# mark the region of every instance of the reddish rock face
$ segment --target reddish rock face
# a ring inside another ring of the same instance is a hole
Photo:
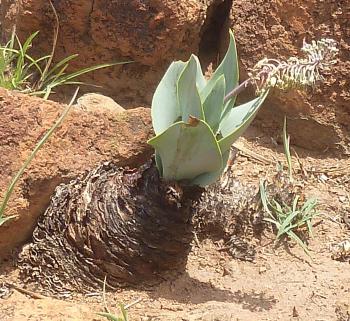
[[[92,168],[103,161],[114,160],[122,166],[138,166],[150,158],[153,151],[146,141],[152,134],[149,108],[137,108],[120,113],[97,109],[88,113],[75,105],[61,126],[45,144],[34,159],[17,186],[6,211],[6,215],[16,215],[17,217],[0,227],[0,256],[11,249],[29,238],[40,214],[45,210],[49,203],[50,198],[57,185],[71,180],[81,173]],[[65,107],[59,104],[10,92],[0,89],[0,198],[1,200],[11,179],[17,172],[46,131],[51,127]]]
[[[295,1],[279,0],[266,1],[262,0],[234,0],[231,14],[231,25],[235,31],[241,63],[241,72],[242,78],[246,77],[247,70],[259,60],[265,57],[284,59],[290,56],[299,56],[304,37],[308,42],[322,38],[333,38],[339,43],[339,61],[326,77],[326,82],[314,90],[310,90],[306,92],[292,91],[285,93],[274,91],[259,116],[260,119],[256,123],[273,135],[281,131],[281,126],[285,113],[288,117],[288,129],[291,135],[292,142],[307,148],[324,150],[337,148],[350,154],[350,27],[350,2],[346,0],[338,1],[331,0],[325,1],[308,0],[304,1],[299,0]]]
[[[56,53],[58,59],[77,52],[80,57],[74,62],[73,68],[80,68],[104,62],[121,61],[133,61],[133,63],[97,72],[92,76],[87,76],[84,80],[103,86],[103,93],[114,98],[119,102],[133,100],[150,101],[158,80],[173,59],[188,59],[191,53],[199,51],[200,31],[205,19],[207,4],[214,1],[205,1],[187,0],[183,1],[167,0],[128,0],[124,1],[108,0],[69,0],[57,1],[51,0],[58,14],[60,23],[60,30]],[[54,29],[54,16],[48,0],[26,0],[22,1],[4,0],[0,6],[4,8],[7,13],[3,20],[4,28],[9,32],[13,23],[17,21],[17,30],[22,39],[34,31],[41,30],[35,49],[38,53],[49,52],[52,45],[52,37]]]
[[[56,53],[56,60],[77,52],[80,56],[71,68],[79,68],[103,62],[132,60],[134,63],[101,70],[83,79],[102,86],[101,92],[115,99],[125,107],[139,103],[150,104],[155,87],[172,60],[187,59],[192,52],[198,54],[206,67],[210,61],[216,63],[220,46],[222,53],[227,43],[227,32],[222,32],[222,28],[229,26],[225,23],[230,17],[232,27],[235,31],[241,63],[241,79],[245,79],[248,69],[265,56],[282,59],[298,54],[304,37],[309,41],[323,37],[333,37],[339,44],[339,63],[333,68],[325,83],[318,88],[307,92],[293,91],[286,93],[275,91],[269,98],[256,123],[268,134],[276,137],[280,135],[283,116],[288,115],[288,130],[292,137],[292,143],[311,149],[331,149],[350,154],[349,128],[350,120],[350,86],[349,82],[350,60],[350,5],[350,1],[284,0],[200,0],[130,0],[126,1],[106,0],[52,0],[59,16],[60,30]],[[40,35],[34,49],[39,54],[50,52],[54,21],[52,10],[47,0],[2,0],[0,6],[3,33],[9,32],[16,21],[18,32],[22,38],[39,29]]]

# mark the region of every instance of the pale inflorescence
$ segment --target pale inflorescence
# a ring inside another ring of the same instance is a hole
[[[300,59],[296,57],[291,57],[286,61],[264,58],[256,64],[249,74],[251,82],[256,86],[257,93],[260,93],[265,90],[272,87],[276,87],[283,90],[290,88],[303,88],[307,86],[315,86],[317,81],[323,80],[322,73],[330,70],[330,67],[336,63],[337,59],[338,50],[336,46],[336,42],[332,39],[322,39],[318,41],[312,41],[311,45],[304,41],[303,46],[301,50],[308,56],[304,59]]]

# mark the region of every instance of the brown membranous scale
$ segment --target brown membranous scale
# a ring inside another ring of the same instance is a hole
[[[162,182],[154,165],[151,161],[137,169],[133,170],[121,168],[112,162],[107,162],[67,184],[58,186],[49,206],[45,213],[40,219],[33,235],[33,242],[24,247],[19,258],[19,266],[23,280],[33,284],[40,281],[40,286],[47,292],[61,295],[74,290],[84,292],[101,287],[104,279],[108,275],[108,284],[112,287],[127,285],[151,285],[159,282],[172,272],[183,271],[186,264],[192,238],[192,226],[190,222],[192,214],[192,205],[200,196],[202,189],[198,187],[183,187],[180,193],[174,189],[173,184]]]

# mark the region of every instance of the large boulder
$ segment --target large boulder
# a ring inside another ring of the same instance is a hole
[[[339,43],[339,61],[332,69],[326,78],[326,82],[317,89],[304,92],[295,90],[284,93],[276,90],[270,96],[256,123],[273,135],[280,133],[284,115],[288,115],[288,129],[292,137],[292,142],[307,148],[322,150],[340,148],[341,152],[350,153],[350,21],[349,17],[350,7],[350,2],[346,0],[337,1],[333,0],[320,1],[316,0],[298,0],[294,1],[282,0],[234,0],[231,15],[231,26],[234,28],[241,62],[241,78],[246,78],[248,69],[254,66],[257,61],[265,57],[285,59],[291,56],[299,56],[304,37],[308,42],[322,38],[333,38]]]
[[[56,186],[74,178],[79,174],[92,168],[103,161],[114,160],[122,166],[137,166],[141,164],[151,156],[153,150],[145,143],[152,134],[150,115],[149,109],[141,108],[131,109],[120,113],[101,108],[87,111],[75,105],[61,126],[45,144],[39,152],[21,179],[11,199],[5,215],[16,215],[15,219],[10,221],[0,228],[0,257],[30,237],[38,217],[46,208]],[[16,173],[45,132],[50,128],[62,112],[64,106],[57,103],[45,101],[38,98],[34,98],[0,89],[0,198],[1,200],[11,179]]]
[[[155,85],[172,59],[187,59],[192,52],[198,52],[201,28],[204,24],[207,8],[211,2],[220,2],[224,0],[211,0],[207,1],[187,0],[178,1],[172,0],[91,0],[66,0],[64,1],[52,1],[58,15],[60,23],[60,29],[56,52],[56,59],[64,57],[71,54],[78,53],[79,57],[72,66],[76,69],[104,62],[121,61],[133,61],[133,63],[104,70],[85,78],[88,82],[92,82],[103,86],[103,93],[115,98],[119,101],[137,98],[144,101],[150,101]],[[36,53],[50,53],[55,22],[52,9],[48,0],[4,0],[0,3],[3,25],[3,34],[8,34],[16,22],[18,35],[23,39],[33,32],[41,30],[35,48]]]
[[[187,59],[191,53],[199,54],[205,68],[212,62],[216,64],[227,45],[227,29],[229,22],[235,31],[241,63],[241,79],[247,78],[247,70],[264,56],[283,59],[293,55],[299,55],[303,38],[309,41],[323,37],[331,37],[338,41],[340,50],[339,62],[331,71],[324,85],[307,93],[295,90],[287,93],[273,92],[259,116],[257,123],[269,135],[276,138],[280,135],[283,116],[288,115],[288,129],[294,144],[308,148],[321,150],[332,149],[342,153],[349,153],[350,95],[349,89],[350,53],[349,47],[350,39],[350,2],[346,0],[305,0],[234,0],[130,0],[126,1],[108,0],[66,0],[53,2],[60,20],[60,31],[56,51],[56,59],[75,53],[81,54],[71,68],[77,68],[102,62],[132,60],[134,63],[101,70],[84,79],[102,86],[101,93],[111,96],[127,107],[136,102],[149,104],[156,85],[172,60]],[[41,31],[34,48],[37,53],[50,52],[54,25],[54,16],[48,0],[1,0],[0,5],[0,18],[3,36],[8,35],[14,23],[22,40],[37,29]]]

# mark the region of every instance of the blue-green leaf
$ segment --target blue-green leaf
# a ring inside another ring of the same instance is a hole
[[[196,80],[197,87],[200,92],[205,86],[207,82],[203,74],[200,62],[197,56],[193,55],[193,56],[195,60],[197,65]]]
[[[214,134],[218,129],[222,112],[223,112],[223,108],[225,92],[225,79],[223,74],[217,80],[212,90],[207,97],[203,104],[203,109],[206,122],[211,128]]]
[[[188,122],[190,116],[192,116],[200,119],[204,119],[202,104],[200,98],[196,83],[197,79],[197,64],[195,56],[191,55],[190,59],[183,70],[178,81],[177,88],[177,95],[178,103],[181,109],[182,121]]]
[[[223,120],[221,121],[219,130],[223,138],[219,140],[219,144],[221,152],[224,153],[229,150],[234,141],[238,139],[244,132],[253,120],[255,117],[260,107],[264,101],[269,91],[266,91],[265,93],[251,101],[242,105],[233,108],[225,115]]]
[[[229,47],[225,56],[221,63],[216,70],[210,79],[207,84],[200,93],[202,100],[204,101],[211,91],[219,77],[224,74],[226,84],[225,95],[226,95],[235,88],[238,84],[239,80],[239,76],[238,59],[237,54],[236,45],[233,32],[230,29],[230,42]],[[230,101],[230,106],[233,106],[235,101],[235,96]]]
[[[162,132],[177,121],[180,116],[181,118],[181,111],[178,103],[177,94],[177,83],[181,74],[185,67],[187,63],[181,61],[177,61],[172,63],[169,67],[159,84],[157,88],[153,97],[151,114],[152,116],[152,122],[155,133],[158,134]]]
[[[218,144],[209,126],[203,121],[198,119],[191,125],[182,121],[174,124],[161,134],[151,139],[148,143],[154,147],[161,160],[163,176],[165,180],[191,180],[204,173],[215,172],[222,168],[222,158]]]
[[[222,155],[222,167],[219,169],[215,171],[202,174],[198,176],[190,182],[190,185],[196,185],[204,187],[205,186],[213,183],[219,179],[223,172],[227,164],[227,162],[229,157],[230,151],[228,151]]]

